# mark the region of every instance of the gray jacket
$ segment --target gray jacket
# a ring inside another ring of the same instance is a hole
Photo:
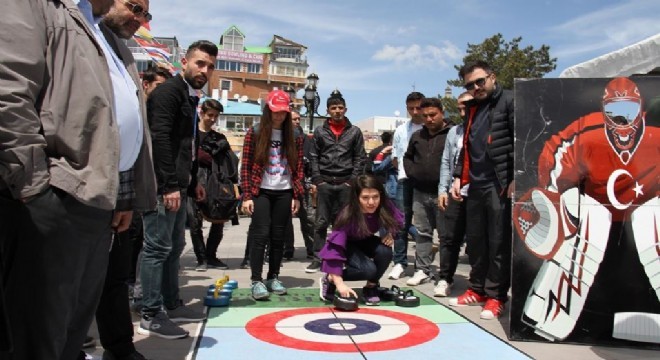
[[[438,188],[438,195],[448,192],[452,182],[454,170],[463,146],[464,124],[460,124],[451,128],[447,136],[439,170],[440,172],[440,176]]]
[[[113,98],[109,70],[101,48],[76,5],[71,0],[23,0],[19,1],[2,1],[0,11],[6,15],[0,23],[0,108],[0,191],[9,192],[16,199],[39,194],[51,185],[65,191],[81,202],[94,207],[107,210],[114,210],[118,189],[119,133],[112,109]]]

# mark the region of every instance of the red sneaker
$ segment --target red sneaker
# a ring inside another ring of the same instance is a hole
[[[502,301],[492,298],[488,298],[486,302],[480,315],[480,319],[490,320],[494,319],[499,318],[504,309],[504,304]]]
[[[449,305],[454,306],[459,306],[482,305],[488,299],[487,296],[478,294],[469,288],[466,292],[456,298],[449,299]]]

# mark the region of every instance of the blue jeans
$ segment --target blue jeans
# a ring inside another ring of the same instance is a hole
[[[430,276],[432,257],[433,233],[436,229],[439,239],[444,230],[444,219],[437,205],[437,194],[414,190],[413,200],[414,224],[418,232],[416,240],[415,269],[425,271],[423,272]]]
[[[396,201],[398,208],[404,212],[404,226],[394,240],[393,253],[393,264],[400,264],[405,268],[408,264],[407,257],[408,237],[409,233],[415,240],[417,237],[417,229],[412,225],[413,209],[412,211],[413,195],[413,188],[408,179],[398,180],[396,192]]]
[[[163,305],[169,308],[174,308],[179,297],[179,284],[178,280],[179,260],[185,246],[186,196],[182,194],[180,208],[175,212],[166,210],[164,205],[162,196],[158,196],[158,201],[156,210],[143,213],[144,237],[143,255],[141,261],[141,277],[143,296],[143,303],[142,314],[153,315],[160,311]]]

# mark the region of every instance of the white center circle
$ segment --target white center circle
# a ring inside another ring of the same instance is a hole
[[[354,324],[347,323],[342,325],[342,323],[334,323],[329,325],[329,328],[335,330],[352,330],[356,328],[357,326]]]

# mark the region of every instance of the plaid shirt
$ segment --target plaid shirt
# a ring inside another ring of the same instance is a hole
[[[254,163],[254,148],[256,139],[253,128],[250,128],[245,136],[241,161],[240,181],[242,192],[243,200],[250,200],[259,194],[264,169],[264,165]],[[293,198],[298,200],[302,199],[304,190],[302,184],[304,176],[303,157],[304,157],[302,137],[296,137],[296,147],[298,154],[296,168],[294,169],[288,164],[293,190]]]

